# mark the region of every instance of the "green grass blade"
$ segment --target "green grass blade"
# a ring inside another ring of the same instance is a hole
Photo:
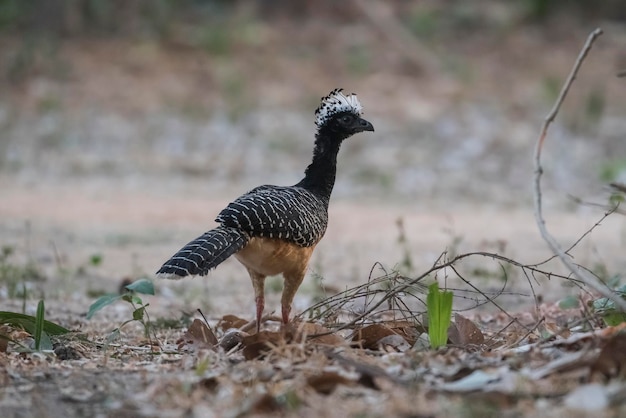
[[[35,350],[40,352],[43,331],[45,318],[45,308],[44,301],[40,300],[38,304],[35,323],[34,336],[33,334],[35,345]]]
[[[449,291],[439,290],[437,282],[429,286],[429,291],[427,297],[427,302],[428,320],[429,324],[428,331],[431,347],[436,348],[443,346],[447,343],[447,333],[451,320],[453,293]]]

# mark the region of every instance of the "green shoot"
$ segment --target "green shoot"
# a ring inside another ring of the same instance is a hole
[[[137,321],[143,325],[146,337],[149,337],[150,323],[148,314],[146,310],[149,304],[145,302],[135,293],[151,295],[155,295],[154,285],[150,280],[143,278],[125,286],[127,292],[123,294],[110,294],[104,295],[97,299],[90,307],[87,314],[87,319],[91,319],[98,311],[111,304],[120,300],[125,301],[133,307],[132,318],[124,322],[117,328],[113,332],[113,334],[119,334],[119,330],[127,324],[133,321]]]
[[[52,343],[50,337],[69,333],[69,330],[55,323],[45,320],[45,306],[43,301],[39,301],[36,316],[32,316],[14,312],[0,311],[0,324],[5,324],[11,327],[22,329],[29,333],[34,338],[34,348],[36,351],[52,349]],[[10,339],[8,340],[15,343],[16,342]]]
[[[34,334],[35,350],[40,352],[41,343],[42,339],[42,335],[44,335],[43,330],[45,318],[45,308],[44,301],[40,300],[38,304],[36,315],[35,327]]]
[[[446,345],[448,337],[447,332],[451,322],[453,294],[451,291],[439,290],[437,282],[429,286],[429,291],[427,297],[428,327],[428,331],[431,347],[435,349],[440,347]]]

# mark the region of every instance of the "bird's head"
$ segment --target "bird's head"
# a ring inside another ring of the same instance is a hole
[[[374,131],[373,125],[365,119],[361,118],[362,111],[362,107],[355,93],[344,95],[341,89],[334,89],[329,95],[322,98],[321,103],[315,112],[315,122],[318,128],[318,133],[324,131],[333,134],[343,140],[357,133],[365,131]]]

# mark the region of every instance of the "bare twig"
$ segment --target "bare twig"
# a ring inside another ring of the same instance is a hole
[[[569,277],[561,275],[540,269],[532,265],[526,265],[498,254],[485,252],[473,252],[459,255],[450,260],[445,260],[445,253],[440,256],[431,268],[416,277],[404,277],[396,274],[397,284],[390,288],[380,288],[380,285],[390,280],[389,274],[376,278],[370,278],[367,283],[346,290],[330,297],[312,306],[297,316],[301,318],[308,313],[319,312],[311,317],[318,320],[331,312],[334,316],[352,301],[359,298],[367,298],[367,304],[361,313],[352,313],[352,318],[348,322],[332,324],[331,328],[336,332],[340,330],[353,328],[357,323],[371,320],[373,315],[382,313],[381,308],[385,303],[394,298],[398,301],[403,301],[403,297],[407,295],[421,301],[425,308],[426,304],[417,295],[413,294],[413,290],[426,294],[426,287],[421,284],[422,280],[442,270],[451,268],[460,279],[471,287],[470,291],[480,295],[482,299],[476,300],[472,308],[488,303],[496,306],[503,312],[510,317],[504,308],[495,303],[495,298],[506,293],[504,287],[492,294],[483,291],[472,285],[468,280],[463,278],[455,265],[464,259],[475,257],[486,257],[501,263],[505,263],[520,269],[526,276],[531,286],[530,277],[535,274],[567,280],[573,280]],[[405,305],[403,312],[408,312],[412,315],[418,315],[414,310],[409,311],[409,307]],[[456,289],[455,294],[459,292],[468,290]],[[325,334],[317,334],[312,337],[330,334],[331,332]]]
[[[534,160],[535,169],[534,174],[534,188],[533,188],[535,208],[534,213],[537,224],[542,237],[546,242],[554,254],[556,254],[561,261],[572,274],[577,279],[589,286],[603,296],[613,301],[620,310],[626,311],[626,301],[613,292],[596,278],[579,268],[564,251],[554,237],[548,232],[542,212],[541,177],[543,173],[543,169],[541,163],[541,154],[547,133],[549,127],[554,120],[577,75],[582,64],[596,39],[602,34],[602,30],[598,28],[593,31],[588,37],[552,109],[545,119],[543,124],[535,147]]]

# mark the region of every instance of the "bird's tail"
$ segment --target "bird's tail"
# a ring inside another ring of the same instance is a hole
[[[219,226],[190,242],[180,250],[166,262],[162,266],[156,274],[169,279],[176,279],[191,275],[206,275],[210,269],[214,268],[229,257],[244,247],[247,243],[249,239],[249,235],[241,230],[234,228]]]

